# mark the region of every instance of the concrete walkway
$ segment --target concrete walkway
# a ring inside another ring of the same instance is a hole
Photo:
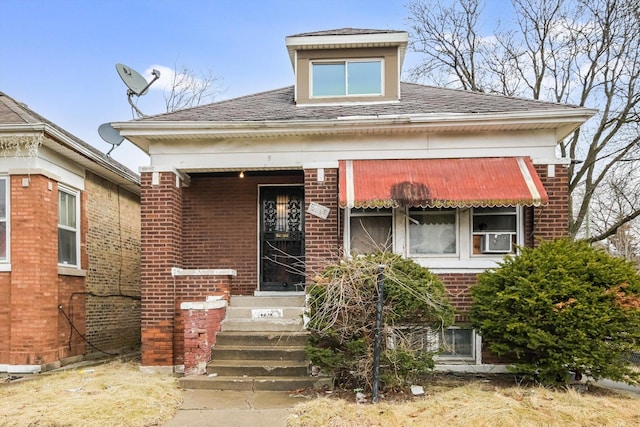
[[[246,391],[222,391],[185,389],[183,393],[184,401],[173,420],[166,423],[163,427],[183,427],[210,426],[231,427],[264,426],[275,427],[286,426],[286,420],[290,413],[290,409],[299,403],[306,401],[306,397],[293,395],[288,392]]]

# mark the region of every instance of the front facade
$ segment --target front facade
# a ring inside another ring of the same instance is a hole
[[[139,183],[137,175],[31,110],[27,106],[0,92],[0,302],[0,372],[27,373],[52,369],[79,359],[139,349],[140,343],[140,238]]]
[[[514,253],[518,245],[533,246],[539,240],[565,236],[568,230],[568,159],[556,157],[556,145],[594,113],[583,108],[399,82],[408,36],[403,31],[345,29],[288,36],[286,42],[296,79],[294,86],[153,117],[113,124],[123,135],[151,155],[151,166],[142,170],[142,365],[179,369],[184,363],[183,322],[180,304],[216,295],[296,295],[304,292],[305,287],[323,267],[343,256],[386,249],[414,259],[442,277],[458,313],[456,326],[440,336],[450,344],[442,359],[474,364],[491,362],[491,356],[482,352],[479,338],[464,326],[470,302],[468,290],[479,273],[494,266],[505,254]]]

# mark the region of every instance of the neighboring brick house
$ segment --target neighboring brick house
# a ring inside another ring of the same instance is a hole
[[[0,372],[40,372],[104,352],[113,354],[140,349],[140,191],[138,175],[0,91]]]
[[[457,325],[439,336],[452,344],[450,353],[441,355],[441,360],[477,364],[482,362],[480,338],[464,325],[470,301],[468,287],[475,283],[478,273],[495,266],[505,254],[515,252],[516,245],[533,246],[540,240],[564,236],[568,233],[568,158],[558,158],[557,144],[594,114],[593,110],[572,106],[399,82],[409,34],[403,31],[343,29],[287,36],[286,43],[295,76],[295,85],[180,111],[113,124],[125,137],[151,155],[151,166],[142,171],[142,365],[179,369],[184,362],[183,337],[180,303],[216,294],[248,295],[298,294],[316,273],[345,253],[368,252],[376,245],[414,259],[442,277],[457,311]]]

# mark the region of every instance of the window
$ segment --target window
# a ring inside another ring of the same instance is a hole
[[[501,208],[475,208],[473,211],[473,254],[511,253],[514,251],[514,246],[517,242],[517,211],[515,207],[505,207]]]
[[[317,97],[322,97],[364,95],[382,95],[382,60],[365,60],[361,61],[342,61],[312,62],[312,96]]]
[[[0,262],[8,261],[9,234],[8,219],[8,181],[7,177],[0,177]]]
[[[474,339],[474,333],[472,329],[466,329],[454,327],[450,327],[441,331],[439,338],[440,350],[439,357],[448,359],[455,358],[474,358],[474,348],[475,344]]]
[[[79,231],[78,226],[79,208],[77,200],[79,194],[59,187],[58,198],[58,263],[63,265],[74,266],[78,266],[79,240]]]
[[[437,353],[437,358],[441,360],[475,360],[476,356],[476,335],[473,329],[464,327],[454,326],[444,329],[435,329],[428,327],[420,327],[414,328],[413,327],[396,327],[395,332],[387,342],[387,344],[390,348],[394,348],[401,342],[412,348],[430,352]]]
[[[392,214],[391,209],[352,209],[349,216],[350,252],[358,254],[365,254],[383,250],[391,250],[392,240]]]
[[[457,251],[457,218],[456,211],[452,209],[448,210],[444,209],[410,209],[408,217],[409,225],[409,251],[410,255],[434,254],[455,254]]]

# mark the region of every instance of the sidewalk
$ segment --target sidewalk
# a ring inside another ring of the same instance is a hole
[[[163,426],[166,427],[201,427],[210,426],[231,427],[262,426],[277,427],[286,426],[286,420],[290,413],[290,409],[299,403],[306,401],[306,397],[293,395],[288,392],[246,391],[222,391],[185,389],[183,393],[184,401],[174,418]]]

